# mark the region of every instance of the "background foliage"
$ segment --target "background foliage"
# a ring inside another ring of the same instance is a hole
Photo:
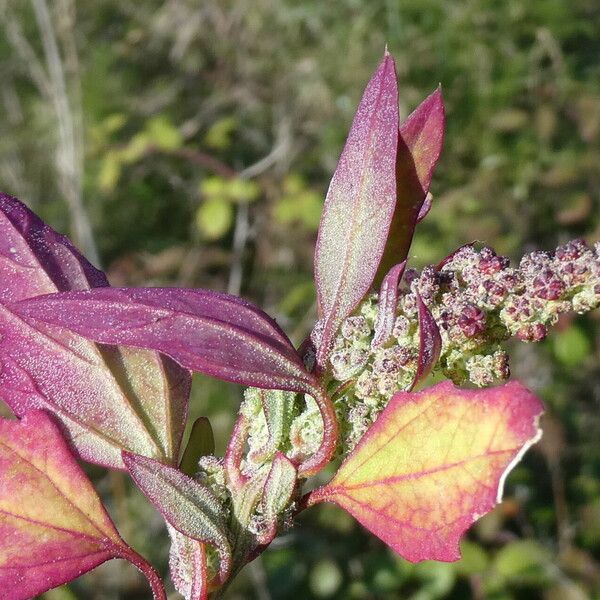
[[[21,198],[57,229],[69,233],[89,257],[97,257],[114,285],[169,285],[208,287],[243,294],[271,312],[298,343],[315,320],[312,254],[322,201],[360,94],[387,43],[398,62],[403,116],[441,81],[448,110],[448,128],[444,153],[433,184],[434,210],[420,228],[410,257],[414,266],[437,261],[459,245],[477,238],[514,258],[531,249],[549,249],[572,237],[600,240],[599,198],[600,128],[600,12],[596,0],[419,0],[340,0],[336,2],[279,0],[95,0],[4,0],[0,2],[0,188]],[[548,406],[544,439],[510,477],[506,502],[478,524],[463,546],[464,558],[459,564],[408,564],[391,553],[338,509],[326,506],[306,514],[298,526],[244,572],[227,597],[266,599],[321,598],[436,600],[444,598],[581,600],[600,596],[600,453],[597,439],[600,392],[600,329],[597,316],[565,319],[544,343],[513,348],[513,372],[543,397]],[[167,540],[161,521],[123,474],[90,470],[125,538],[166,572]],[[45,594],[48,600],[143,598],[149,593],[133,568],[114,562],[67,587]],[[222,451],[240,396],[240,388],[198,377],[193,388],[192,417],[210,415]]]

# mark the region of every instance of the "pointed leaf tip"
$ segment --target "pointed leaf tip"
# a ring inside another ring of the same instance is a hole
[[[174,528],[168,524],[168,529],[171,540],[171,547],[169,553],[169,567],[171,578],[177,591],[187,600],[207,600],[212,582],[208,581],[209,577],[206,550],[206,545],[182,534]]]
[[[366,88],[356,112],[350,131],[328,191],[320,224],[315,256],[315,275],[319,311],[323,324],[322,334],[317,353],[317,364],[324,365],[333,339],[342,320],[350,314],[370,288],[385,246],[396,201],[396,158],[398,147],[398,91],[394,59],[387,53]]]
[[[418,292],[416,293],[418,313],[419,333],[419,352],[417,360],[417,368],[414,379],[411,386],[411,391],[422,380],[430,374],[437,362],[440,356],[442,347],[442,341],[438,326],[429,309]]]
[[[412,562],[427,560],[453,561],[459,558],[458,541],[471,524],[492,509],[501,498],[503,485],[508,473],[525,452],[542,435],[537,424],[543,409],[541,402],[528,390],[517,382],[483,390],[463,390],[445,382],[417,393],[399,392],[394,397],[343,464],[329,484],[313,492],[309,502],[330,501],[338,504],[403,557]]]
[[[409,116],[400,126],[398,147],[396,176],[398,193],[396,206],[385,250],[375,282],[380,283],[387,272],[393,265],[407,258],[416,225],[427,213],[429,209],[423,207],[431,182],[434,170],[440,157],[443,145],[445,126],[445,112],[441,86],[426,98]]]
[[[395,321],[398,302],[399,292],[398,288],[406,266],[406,261],[392,267],[383,280],[379,294],[378,309],[372,346],[374,348],[382,345],[386,343],[392,334],[393,328]]]

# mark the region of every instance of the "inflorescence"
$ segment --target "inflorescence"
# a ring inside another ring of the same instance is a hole
[[[509,359],[501,344],[512,336],[526,342],[541,341],[563,312],[584,313],[600,306],[600,243],[593,249],[577,239],[562,246],[552,253],[535,251],[525,256],[516,268],[510,267],[508,258],[497,255],[489,246],[478,250],[472,245],[462,247],[439,265],[425,267],[420,273],[409,269],[403,278],[392,336],[383,346],[375,347],[373,341],[378,309],[377,294],[370,295],[342,325],[330,357],[333,376],[342,391],[334,398],[342,427],[343,450],[347,452],[353,447],[386,404],[394,392],[410,389],[416,372],[420,341],[417,311],[417,292],[428,307],[438,326],[442,340],[441,356],[435,368],[458,384],[470,383],[482,387],[509,378]]]

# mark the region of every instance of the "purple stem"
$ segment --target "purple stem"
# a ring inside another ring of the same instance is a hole
[[[320,411],[323,422],[323,436],[321,444],[316,453],[299,466],[298,471],[299,476],[309,477],[317,473],[321,470],[330,462],[335,451],[338,437],[338,424],[334,406],[327,394],[321,388],[316,388],[310,392],[314,397]]]
[[[162,580],[155,568],[140,555],[131,548],[120,548],[118,557],[128,561],[134,565],[146,578],[151,588],[154,600],[167,600],[167,596],[165,590]]]
[[[243,458],[245,446],[249,429],[249,425],[244,415],[238,414],[227,448],[224,459],[224,464],[227,478],[233,490],[239,490],[246,484],[249,478],[242,474],[240,466]]]

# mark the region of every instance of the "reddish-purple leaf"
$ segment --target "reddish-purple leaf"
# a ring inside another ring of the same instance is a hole
[[[425,560],[455,561],[459,558],[458,542],[467,528],[501,501],[506,477],[530,445],[540,438],[538,421],[543,409],[541,402],[528,390],[516,382],[485,390],[460,390],[447,381],[416,393],[398,392],[338,470],[331,482],[309,495],[308,504],[326,501],[337,503],[403,557],[413,562]]]
[[[425,99],[401,125],[399,134],[396,175],[397,183],[397,200],[389,235],[376,280],[380,282],[391,267],[407,258],[416,225],[428,212],[426,198],[430,185],[433,172],[441,153],[443,143],[445,123],[445,115],[441,89],[439,88]]]
[[[169,553],[169,567],[171,578],[177,591],[187,600],[207,600],[209,591],[211,591],[211,584],[208,580],[208,573],[206,551],[206,545],[183,534],[170,525],[168,525],[169,534],[171,538],[171,547]]]
[[[194,540],[210,544],[218,550],[220,561],[220,577],[222,583],[226,580],[231,566],[231,547],[227,535],[225,509],[209,488],[176,469],[149,458],[123,451],[123,460],[136,483],[169,524],[182,534]]]
[[[27,323],[9,308],[9,303],[62,290],[84,290],[92,286],[107,287],[106,277],[83,258],[68,240],[45,225],[19,201],[0,194],[0,397],[20,416],[32,409],[41,408],[54,413],[60,420],[74,447],[85,460],[122,468],[120,449],[125,448],[144,454],[175,461],[185,423],[190,383],[189,373],[167,358],[153,352],[127,348],[99,347],[65,330],[39,323]]]
[[[378,300],[378,309],[372,346],[377,347],[383,345],[389,338],[392,334],[396,316],[399,292],[398,288],[406,266],[406,261],[392,267],[383,280],[380,290]]]
[[[278,388],[311,393],[317,385],[313,376],[308,373],[291,343],[274,321],[254,305],[229,295],[210,291],[173,288],[99,288],[83,292],[70,292],[33,298],[13,305],[13,309],[25,318],[60,326],[98,342],[147,348],[167,354],[184,367],[229,381],[264,388]]]
[[[60,235],[47,226],[33,213],[15,198],[0,193],[0,302],[6,303],[34,296],[58,291],[79,290],[109,285],[102,272],[94,268],[77,250],[66,237]]]
[[[153,569],[121,539],[90,482],[71,454],[58,428],[43,411],[31,411],[21,421],[0,419],[0,588],[3,600],[23,600],[72,580],[109,559],[123,558],[132,562],[149,577],[157,600],[166,598],[162,585]]]
[[[461,246],[452,252],[438,263],[436,266],[436,270],[439,271],[457,255],[467,248],[473,248],[474,244],[472,241],[472,243],[468,243]]]
[[[419,335],[420,342],[417,363],[417,370],[411,388],[412,389],[423,379],[429,374],[437,362],[440,356],[442,346],[442,342],[438,326],[431,313],[418,292],[416,294],[418,307]]]
[[[432,207],[433,203],[433,196],[428,192],[422,204],[417,217],[417,224],[421,222],[429,213]]]
[[[396,201],[396,156],[398,144],[398,94],[394,60],[387,53],[367,87],[357,110],[350,132],[328,191],[320,224],[315,257],[315,275],[319,312],[324,324],[317,356],[317,364],[324,365],[333,339],[342,320],[350,314],[370,288],[384,250]]]

